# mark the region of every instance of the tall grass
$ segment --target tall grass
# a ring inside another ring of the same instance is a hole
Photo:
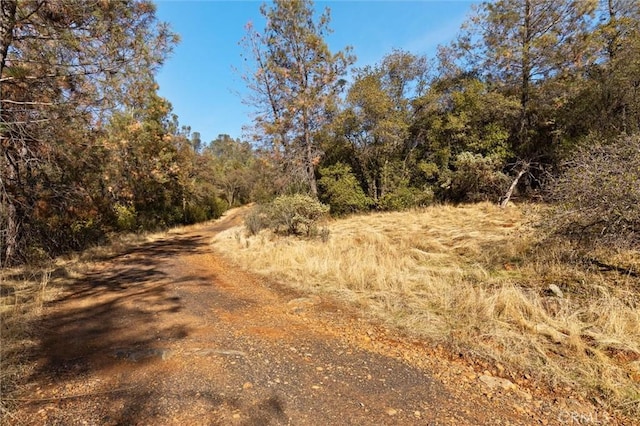
[[[596,398],[628,413],[640,414],[640,278],[619,272],[640,266],[638,254],[633,252],[576,254],[568,244],[542,241],[533,225],[538,214],[534,206],[503,209],[486,204],[457,206],[438,206],[416,211],[365,215],[329,222],[330,238],[326,243],[315,240],[276,236],[265,231],[255,236],[248,236],[237,227],[218,234],[214,243],[219,250],[245,268],[306,291],[328,293],[355,303],[374,315],[396,326],[433,340],[464,348],[500,363],[514,366],[549,383],[582,390],[584,396]],[[599,255],[599,264],[626,265],[607,271],[584,260]]]
[[[41,313],[44,303],[54,297],[55,292],[50,285],[52,268],[41,265],[37,267],[31,267],[15,268],[0,270],[0,416],[0,421],[11,418],[11,406],[10,401],[7,397],[14,389],[17,383],[28,373],[29,365],[25,361],[25,356],[35,343],[33,324],[34,320]]]

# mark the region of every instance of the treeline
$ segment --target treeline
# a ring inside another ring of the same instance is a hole
[[[257,181],[269,169],[258,163],[249,145],[224,135],[208,144],[203,144],[198,133],[180,126],[169,102],[158,95],[154,74],[171,52],[179,37],[155,18],[155,5],[148,1],[30,1],[2,0],[0,8],[0,80],[1,84],[0,143],[0,265],[43,259],[103,241],[113,232],[155,229],[218,217],[228,206],[245,202],[262,187]]]
[[[304,190],[330,204],[334,214],[371,209],[396,209],[426,204],[434,200],[457,202],[484,200],[500,201],[517,190],[522,196],[541,195],[578,149],[613,142],[640,131],[640,3],[629,0],[498,0],[477,6],[453,43],[440,47],[435,59],[399,50],[388,53],[378,64],[353,69],[347,82],[347,70],[356,61],[349,48],[332,54],[324,38],[329,32],[329,10],[317,16],[310,0],[289,1],[279,0],[261,9],[268,22],[261,33],[249,26],[244,42],[253,66],[245,75],[253,96],[247,100],[255,107],[254,136],[274,154],[293,187],[304,183]]]
[[[250,142],[245,142],[223,135],[208,144],[178,122],[169,102],[158,95],[154,75],[178,42],[178,36],[156,18],[154,5],[149,0],[105,2],[34,0],[2,0],[0,10],[0,258],[3,265],[47,257],[103,241],[112,232],[154,229],[213,218],[230,206],[284,194],[307,193],[330,205],[333,215],[373,209],[394,210],[439,201],[503,200],[511,186],[525,196],[542,192],[570,159],[590,168],[589,159],[597,158],[611,176],[626,167],[612,162],[634,157],[640,125],[640,5],[633,0],[499,0],[478,6],[454,43],[441,47],[435,59],[403,51],[389,52],[378,64],[357,68],[350,48],[333,54],[324,39],[330,32],[329,10],[317,15],[311,0],[277,0],[260,8],[268,23],[260,33],[249,24],[244,42],[248,67],[244,76],[251,95],[246,101],[255,107]],[[637,171],[630,170],[601,187],[635,199],[636,193],[619,191],[621,187],[636,188]],[[562,194],[582,194],[593,190],[582,176],[599,174],[574,173],[574,180],[561,179]],[[611,154],[611,148],[590,153],[589,148],[622,144],[627,156]],[[558,192],[554,198],[570,205]]]

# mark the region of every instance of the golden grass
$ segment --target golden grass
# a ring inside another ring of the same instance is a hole
[[[233,228],[219,234],[214,241],[216,248],[246,269],[310,292],[324,292],[352,302],[379,318],[415,334],[462,348],[544,379],[553,384],[582,390],[585,397],[594,397],[628,413],[640,414],[640,278],[619,271],[640,265],[637,252],[591,254],[602,262],[625,267],[609,273],[591,264],[566,261],[579,257],[560,242],[543,244],[535,238],[536,230],[528,224],[538,216],[538,208],[531,206],[510,206],[507,210],[485,203],[476,205],[436,206],[416,211],[362,215],[329,222],[330,238],[328,242],[276,236],[266,231],[249,237],[242,228]],[[549,289],[550,284],[558,286],[563,293],[560,298]]]
[[[0,271],[0,417],[0,422],[4,418],[10,419],[11,409],[5,398],[13,390],[16,383],[28,373],[29,366],[24,362],[25,356],[36,343],[33,334],[33,322],[41,312],[44,303],[54,297],[55,292],[50,285],[51,268],[13,268]]]

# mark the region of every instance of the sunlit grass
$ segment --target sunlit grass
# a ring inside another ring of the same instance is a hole
[[[488,204],[457,206],[437,206],[417,211],[363,215],[329,222],[330,238],[328,242],[277,236],[266,231],[251,237],[240,227],[228,230],[216,236],[215,247],[244,268],[306,291],[331,294],[354,303],[377,317],[417,335],[437,341],[465,348],[501,363],[510,365],[549,382],[583,390],[585,395],[608,401],[611,406],[640,414],[640,279],[630,274],[602,271],[591,264],[576,262],[578,256],[567,244],[537,241],[539,233],[528,224],[535,222],[538,207],[529,206],[504,209]],[[640,263],[637,252],[592,253],[605,263],[637,267]],[[553,284],[562,291],[561,298],[549,289]]]

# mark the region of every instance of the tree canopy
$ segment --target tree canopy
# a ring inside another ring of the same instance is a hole
[[[260,6],[267,24],[259,31],[248,23],[243,43],[249,67],[244,75],[254,113],[248,141],[221,135],[213,141],[203,141],[200,133],[180,125],[169,101],[158,95],[155,74],[178,42],[178,36],[156,17],[154,4],[147,0],[101,1],[3,0],[0,4],[0,255],[4,265],[86,247],[118,231],[137,231],[210,219],[230,206],[302,192],[330,204],[336,215],[372,209],[390,210],[428,204],[434,200],[454,202],[507,199],[514,193],[524,196],[544,194],[550,182],[577,183],[571,164],[598,167],[603,156],[622,163],[629,157],[612,155],[605,147],[637,144],[640,121],[640,4],[630,0],[501,0],[479,3],[453,43],[441,46],[435,59],[402,50],[387,52],[378,63],[356,68],[350,47],[332,53],[326,39],[330,32],[330,10],[318,11],[311,0],[278,0]]]

